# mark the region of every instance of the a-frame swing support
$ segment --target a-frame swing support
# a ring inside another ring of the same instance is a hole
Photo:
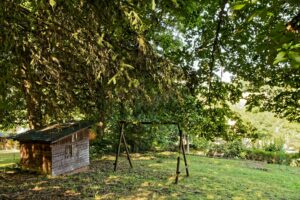
[[[118,160],[120,153],[120,152],[122,141],[125,147],[127,158],[129,162],[131,168],[133,168],[128,148],[126,141],[125,134],[125,127],[127,124],[138,125],[136,124],[151,125],[176,125],[178,129],[179,138],[178,155],[177,160],[176,173],[175,184],[177,184],[179,179],[180,171],[180,164],[181,155],[182,153],[185,166],[186,175],[187,177],[189,176],[189,172],[185,150],[183,142],[183,134],[179,123],[175,122],[137,122],[139,123],[128,121],[119,121],[120,129],[118,144],[117,148],[115,161],[114,164],[114,171],[118,170],[117,169]]]

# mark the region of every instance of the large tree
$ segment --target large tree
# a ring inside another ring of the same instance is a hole
[[[15,117],[15,112],[26,110],[30,128],[38,128],[52,121],[59,121],[71,117],[72,113],[77,111],[97,120],[102,131],[105,126],[106,113],[109,112],[109,105],[114,102],[130,100],[132,95],[137,92],[146,94],[149,87],[164,87],[170,83],[170,78],[175,75],[170,63],[155,53],[149,44],[146,32],[150,27],[149,23],[151,20],[144,16],[143,21],[137,12],[143,12],[143,9],[148,9],[149,4],[138,5],[124,1],[78,1],[66,2],[53,0],[48,3],[42,2],[20,1],[5,1],[1,3],[2,14],[1,19],[1,40],[4,44],[1,51],[1,68],[3,72],[2,91],[3,111],[10,116]],[[5,104],[14,95],[18,95],[22,105],[16,103],[9,107]],[[1,118],[5,124],[11,117]],[[6,90],[11,90],[12,95],[7,95]]]
[[[107,120],[116,120],[116,117],[140,119],[155,115],[152,119],[175,119],[183,122],[198,134],[211,138],[218,136],[231,139],[234,132],[227,123],[230,118],[238,119],[237,115],[230,110],[229,102],[234,103],[240,99],[243,91],[249,92],[248,101],[249,106],[259,106],[263,109],[274,111],[292,120],[299,121],[299,37],[298,32],[299,26],[298,17],[299,10],[295,9],[297,1],[234,1],[157,0],[147,1],[138,0],[100,1],[76,0],[72,1],[50,0],[49,2],[24,0],[14,1],[3,0],[0,6],[0,39],[1,43],[0,62],[0,114],[2,126],[27,122],[31,128],[38,128],[54,121],[63,121],[79,115],[99,122],[99,133],[103,134]],[[223,82],[224,72],[230,72],[233,78],[230,82]],[[234,131],[244,132],[241,128]],[[247,87],[242,83],[248,83]]]

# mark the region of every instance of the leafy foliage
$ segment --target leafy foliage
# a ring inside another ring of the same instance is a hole
[[[250,94],[247,99],[248,108],[260,107],[261,110],[273,111],[292,121],[299,121],[299,73],[299,15],[298,2],[293,0],[285,1],[227,1],[161,0],[143,1],[139,0],[105,1],[76,0],[72,1],[51,0],[46,2],[22,0],[15,1],[3,0],[0,6],[0,40],[3,44],[0,48],[0,122],[1,128],[8,128],[13,125],[28,123],[30,128],[39,128],[50,123],[84,118],[98,121],[97,130],[99,139],[104,138],[104,132],[111,134],[117,130],[116,123],[119,119],[142,120],[173,120],[180,121],[185,131],[212,140],[216,137],[221,137],[228,141],[243,137],[257,138],[258,134],[251,125],[243,122],[238,114],[231,110],[229,103],[236,103],[246,91]],[[150,132],[150,129],[132,130],[130,137],[132,145],[142,140],[150,141],[139,148],[151,149],[151,146],[168,137],[169,133],[139,135],[134,132]],[[231,72],[231,81],[224,82],[224,72]],[[228,126],[228,120],[237,121],[234,126]]]

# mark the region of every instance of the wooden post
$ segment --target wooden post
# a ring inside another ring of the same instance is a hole
[[[178,123],[179,137],[179,146],[178,153],[177,162],[176,175],[175,184],[178,184],[179,177],[180,171],[180,157],[182,146],[183,145],[182,142],[182,135],[179,124]]]
[[[123,140],[125,147],[126,152],[128,161],[129,161],[130,167],[133,168],[133,167],[130,156],[128,148],[125,137],[124,130],[125,122],[121,122],[121,126],[120,133],[119,141],[117,150],[116,155],[114,166],[114,171],[116,171],[117,167],[118,160],[120,152],[121,145],[122,141]]]
[[[133,168],[130,156],[128,148],[126,141],[124,131],[122,134],[123,140],[125,147],[126,152],[128,161],[129,161],[130,167]]]
[[[145,121],[147,122],[140,122],[140,124],[151,124],[149,125],[158,124],[164,125],[168,124],[177,125],[179,133],[179,144],[177,161],[176,174],[175,184],[178,184],[180,172],[180,161],[181,151],[182,151],[185,167],[186,171],[186,175],[189,176],[189,171],[186,157],[184,144],[183,141],[183,134],[179,123],[175,122],[159,122],[161,123],[155,122],[149,122]],[[116,171],[117,167],[118,159],[120,154],[120,150],[122,141],[123,140],[125,147],[126,152],[128,161],[129,161],[130,167],[133,168],[129,152],[125,136],[124,129],[125,125],[129,123],[134,124],[136,123],[125,121],[119,121],[120,125],[120,133],[118,147],[116,153],[116,157],[114,165],[114,171]],[[186,138],[188,144],[188,139],[186,136]]]
[[[186,157],[185,150],[183,143],[184,142],[181,142],[182,146],[182,150],[185,166],[187,178],[189,175],[189,173],[187,161]],[[180,129],[180,133],[181,137],[180,137],[182,140],[182,132]]]
[[[177,159],[177,164],[176,175],[175,184],[178,184],[179,177],[180,171],[180,156],[178,156]]]
[[[118,147],[116,152],[116,156],[114,166],[114,171],[116,171],[117,167],[118,159],[120,152],[120,150],[122,138],[124,126],[124,123],[121,123],[120,126],[121,126],[120,129],[120,133]]]

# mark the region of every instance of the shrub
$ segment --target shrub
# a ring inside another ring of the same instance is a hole
[[[214,144],[210,145],[207,154],[207,156],[216,156],[220,157],[220,156],[228,158],[245,158],[245,148],[241,141],[237,140],[229,142],[222,144]]]
[[[242,151],[239,155],[240,158],[242,159],[246,159],[247,153],[246,151]]]
[[[197,150],[203,151],[207,151],[209,148],[209,140],[208,142],[205,138],[201,137],[194,137],[193,136],[192,141],[190,145],[190,148]]]
[[[265,146],[264,149],[266,151],[274,152],[278,152],[282,151],[284,143],[285,142],[284,139],[278,138],[276,139],[271,143],[270,144]]]
[[[90,155],[93,157],[100,156],[98,155],[103,155],[106,153],[108,153],[115,152],[115,151],[117,147],[118,135],[116,134],[108,133],[101,137],[98,137],[90,142]]]
[[[228,142],[225,146],[225,148],[224,157],[231,158],[240,158],[242,153],[244,152],[244,147],[241,141],[237,140],[230,142]]]
[[[290,166],[295,167],[300,167],[300,159],[292,159],[290,163]]]
[[[270,143],[270,144],[264,147],[265,152],[266,151],[273,152],[278,152],[282,150],[283,146],[275,143]]]
[[[298,153],[294,154],[287,154],[283,151],[276,151],[276,152],[261,150],[263,149],[252,149],[246,151],[246,159],[252,160],[261,161],[273,164],[285,164],[290,165],[291,161],[295,159],[300,158],[300,156]]]
[[[225,144],[211,144],[209,147],[208,151],[207,151],[206,155],[212,157],[216,156],[219,157],[223,157],[224,155],[225,150],[226,146]]]

